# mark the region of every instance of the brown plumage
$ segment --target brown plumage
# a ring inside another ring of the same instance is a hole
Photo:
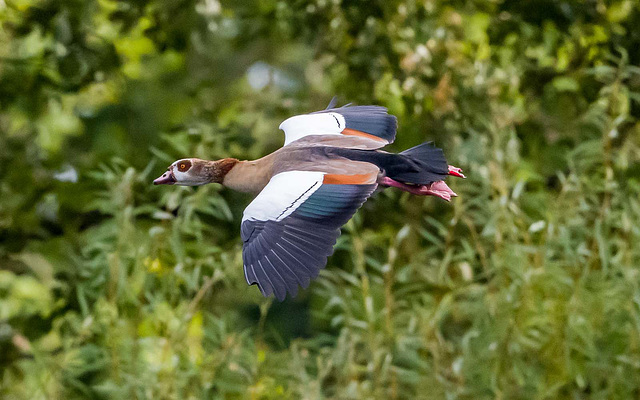
[[[384,108],[373,106],[355,106],[331,109],[290,118],[282,123],[280,128],[285,131],[285,146],[257,160],[239,160],[232,158],[210,161],[192,158],[175,161],[162,176],[155,180],[155,184],[201,185],[208,183],[219,183],[234,190],[259,194],[244,212],[241,228],[245,274],[248,283],[258,285],[264,296],[275,294],[280,301],[289,293],[295,297],[299,286],[306,287],[325,265],[327,256],[331,254],[339,230],[378,186],[393,187],[418,195],[433,195],[449,201],[455,194],[443,181],[448,174],[463,177],[460,169],[448,165],[441,150],[425,143],[398,154],[386,152],[379,149],[394,140],[397,122]]]

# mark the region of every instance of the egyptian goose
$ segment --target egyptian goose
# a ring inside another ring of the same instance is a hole
[[[243,192],[259,193],[244,211],[241,225],[244,271],[248,285],[257,284],[264,297],[274,294],[281,302],[288,293],[295,298],[299,286],[306,288],[325,266],[342,226],[350,219],[377,187],[393,187],[418,195],[433,195],[448,201],[456,195],[443,181],[447,175],[463,177],[462,170],[447,164],[442,150],[427,142],[397,154],[379,150],[395,140],[397,125],[396,117],[388,114],[386,108],[378,106],[346,106],[335,108],[335,98],[325,110],[291,117],[278,127],[285,132],[284,146],[271,154],[254,161],[242,161],[232,158],[210,161],[193,158],[182,159],[171,164],[165,173],[153,182],[157,185],[183,185],[192,186],[215,183]]]

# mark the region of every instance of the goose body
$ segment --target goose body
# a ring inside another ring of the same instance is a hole
[[[398,154],[385,152],[380,149],[394,140],[398,121],[382,106],[349,106],[333,109],[333,100],[327,110],[291,117],[279,125],[285,134],[284,146],[271,154],[254,161],[241,161],[231,158],[209,161],[192,158],[175,161],[153,184],[201,185],[208,183],[219,183],[236,191],[258,193],[244,211],[241,226],[244,270],[247,284],[257,284],[264,297],[273,294],[281,301],[289,294],[294,298],[300,286],[306,288],[325,265],[343,226],[378,187],[394,187],[418,195],[433,195],[449,201],[455,194],[443,181],[448,174],[463,177],[460,169],[448,165],[441,150],[427,142]]]

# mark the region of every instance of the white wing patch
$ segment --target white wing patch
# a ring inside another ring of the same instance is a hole
[[[279,221],[291,214],[298,206],[306,201],[322,184],[324,176],[324,172],[306,171],[288,171],[273,176],[267,185],[247,207],[244,211],[242,221],[249,220],[254,220],[269,221],[267,220]]]
[[[289,118],[280,124],[279,128],[285,132],[285,146],[303,137],[311,135],[340,135],[347,125],[345,119],[341,114],[330,112],[324,113],[300,115],[294,116]]]

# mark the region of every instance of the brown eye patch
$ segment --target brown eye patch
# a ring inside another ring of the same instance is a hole
[[[188,171],[191,167],[191,165],[192,165],[190,160],[182,160],[184,161],[180,161],[177,165],[178,169],[180,172],[184,172]]]

